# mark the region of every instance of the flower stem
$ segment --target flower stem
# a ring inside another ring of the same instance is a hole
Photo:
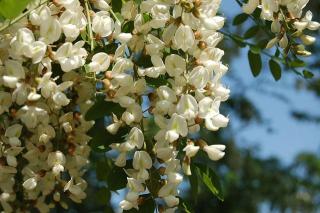
[[[86,0],[84,1],[85,5],[86,14],[88,22],[88,30],[90,43],[91,51],[95,50],[94,49],[94,41],[92,27],[90,12],[89,8],[89,4],[88,0]]]

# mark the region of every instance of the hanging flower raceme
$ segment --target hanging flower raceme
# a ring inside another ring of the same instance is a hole
[[[1,34],[0,93],[0,115],[1,119],[0,130],[0,168],[0,208],[5,212],[37,211],[42,212],[48,212],[58,204],[68,209],[67,198],[80,203],[86,196],[84,191],[87,184],[83,178],[84,168],[88,163],[90,148],[88,144],[90,138],[87,133],[94,123],[84,119],[87,109],[92,105],[91,100],[95,90],[94,85],[81,71],[87,56],[87,52],[83,47],[85,41],[73,42],[87,25],[86,17],[83,12],[83,8],[78,0],[72,1],[57,1],[31,5],[29,16],[14,24]],[[17,198],[17,194],[23,194],[23,200]],[[102,64],[98,69],[105,69],[106,65]]]
[[[290,0],[292,1],[284,0],[271,1],[267,0],[250,0],[245,4],[243,6],[243,11],[248,14],[252,14],[257,8],[261,8],[261,19],[266,20],[271,22],[271,32],[276,36],[272,39],[271,39],[267,45],[267,48],[270,48],[277,44],[284,49],[287,54],[291,49],[296,55],[308,56],[312,53],[306,50],[305,51],[305,46],[310,45],[314,43],[316,39],[312,36],[306,34],[304,30],[309,30],[314,31],[320,29],[320,23],[312,21],[312,12],[308,10],[305,14],[303,10],[306,6],[309,0]]]
[[[114,136],[122,129],[127,128],[131,129],[123,142],[109,145],[116,155],[114,159],[116,165],[124,168],[128,177],[128,193],[119,206],[126,211],[132,208],[138,209],[143,203],[144,197],[149,194],[152,198],[162,198],[164,206],[160,208],[173,213],[179,204],[179,185],[183,180],[183,173],[191,175],[191,159],[201,150],[208,154],[208,158],[215,161],[221,159],[224,155],[225,145],[208,145],[204,142],[188,138],[199,133],[203,127],[215,132],[221,127],[226,127],[229,119],[221,114],[219,110],[220,103],[227,100],[230,92],[220,81],[228,68],[220,62],[224,52],[216,46],[224,37],[217,31],[223,27],[224,21],[223,17],[216,15],[220,5],[220,1],[168,1],[162,2],[147,0],[138,4],[134,1],[127,1],[123,6],[121,12],[124,22],[115,21],[115,30],[129,23],[133,24],[133,30],[125,33],[129,39],[121,40],[118,32],[115,36],[109,37],[109,42],[116,41],[118,45],[111,63],[111,70],[106,72],[103,82],[107,101],[118,103],[125,111],[113,116],[112,121],[106,128]],[[147,130],[148,120],[153,120],[156,126],[157,131],[150,135]],[[154,80],[166,79],[159,82],[156,87],[149,83]]]

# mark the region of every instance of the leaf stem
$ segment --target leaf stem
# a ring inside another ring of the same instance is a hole
[[[121,22],[118,18],[114,11],[110,8],[110,11],[113,16],[116,20],[116,22],[117,20],[120,24]]]

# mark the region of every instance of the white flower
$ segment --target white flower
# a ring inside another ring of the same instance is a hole
[[[203,23],[206,28],[210,30],[218,30],[222,28],[224,24],[225,20],[225,18],[220,16],[216,16],[212,17],[203,17],[202,20]]]
[[[25,124],[27,128],[31,129],[35,128],[38,124],[39,123],[47,123],[49,119],[47,112],[43,109],[35,106],[24,106],[18,111],[21,121]]]
[[[133,162],[133,168],[137,170],[151,169],[150,168],[152,167],[152,160],[149,154],[145,151],[136,151],[134,155]]]
[[[31,177],[33,178],[30,178],[25,181],[24,180],[23,187],[27,190],[32,190],[36,188],[37,184],[37,178],[35,177]]]
[[[76,39],[79,35],[81,30],[85,29],[87,22],[86,18],[82,11],[80,10],[72,11],[74,10],[66,9],[61,15],[59,19],[60,24],[66,37],[68,41],[72,41]],[[58,28],[53,28],[56,29]]]
[[[11,94],[6,92],[0,91],[0,115],[5,112],[9,112],[9,109],[12,103],[12,99]]]
[[[229,121],[230,120],[226,117],[220,114],[219,111],[220,101],[215,101],[210,98],[206,97],[199,102],[199,117],[205,119],[205,125],[207,129],[211,131],[215,131],[222,127],[226,127]]]
[[[198,104],[196,100],[192,95],[188,94],[186,95],[182,95],[177,105],[177,113],[182,116],[188,120],[194,119],[196,116],[198,112]]]
[[[169,122],[166,134],[166,140],[169,140],[167,141],[172,142],[178,139],[180,134],[182,137],[186,137],[188,133],[188,129],[186,119],[182,116],[175,113],[174,113],[171,118]]]
[[[276,38],[271,39],[266,46],[267,49],[271,48],[276,44],[277,44],[279,40],[278,37],[274,37]]]
[[[98,35],[102,37],[106,37],[110,35],[112,32],[114,28],[114,22],[111,18],[108,12],[104,11],[101,11],[96,13],[92,21],[92,28],[93,32],[97,33]]]
[[[279,33],[281,29],[281,24],[279,20],[277,19],[273,21],[271,25],[271,31],[274,33]]]
[[[46,21],[51,15],[51,11],[49,7],[46,5],[32,11],[31,12],[29,16],[30,22],[34,25],[35,25],[39,26],[41,23]]]
[[[113,122],[115,122],[107,126],[107,128],[106,128],[108,132],[114,135],[117,133],[122,124],[123,123],[119,120],[118,120],[117,116],[113,114]]]
[[[105,1],[107,0],[95,0],[93,3],[94,6],[98,9],[108,11],[110,8],[109,4],[107,4],[109,3]]]
[[[74,184],[74,181],[72,177],[70,180],[71,181],[68,181],[64,187],[64,192],[69,191],[71,194],[70,198],[73,200],[79,202],[77,203],[81,202],[81,200],[85,199],[86,195],[82,188],[83,183],[80,182],[76,184]]]
[[[160,188],[159,193],[158,191],[158,196],[161,197],[165,197],[176,193],[176,185],[171,183],[167,184],[166,184]]]
[[[86,49],[82,48],[84,44],[84,41],[79,41],[73,45],[69,42],[64,43],[63,45],[59,47],[55,55],[55,59],[59,61],[60,64],[63,71],[66,72],[76,69],[84,65],[87,54]]]
[[[139,128],[135,127],[133,127],[130,131],[127,138],[127,142],[128,142],[135,146],[139,149],[141,149],[143,145],[144,141],[144,137],[143,133]]]
[[[127,108],[126,112],[124,112],[122,116],[122,120],[126,122],[127,125],[131,125],[134,122],[140,122],[143,116],[141,108],[138,104],[134,104]]]
[[[105,71],[109,68],[110,62],[110,58],[107,53],[99,52],[101,53],[97,53],[92,57],[92,61],[89,65],[90,71],[97,73],[97,74],[101,72],[101,71]]]
[[[161,147],[163,148],[158,148],[155,150],[157,157],[158,158],[164,161],[166,161],[173,157],[174,153],[173,153],[174,151],[172,147]]]
[[[262,19],[271,20],[273,20],[273,14],[279,11],[279,3],[276,1],[266,0],[262,0],[262,4],[261,7],[262,11],[261,16]]]
[[[224,157],[225,153],[226,152],[223,152],[225,149],[226,148],[225,145],[213,145],[207,146],[209,145],[205,146],[204,145],[203,149],[208,155],[208,156],[211,160],[215,161],[219,160]]]
[[[33,35],[32,31],[27,28],[22,28],[18,30],[16,36],[12,39],[10,44],[11,46],[10,52],[15,56],[25,55],[24,54],[25,48],[29,47],[27,46],[29,45],[35,41],[34,35]]]
[[[5,62],[5,74],[2,78],[5,86],[12,88],[15,88],[19,80],[25,78],[25,72],[23,66],[17,61],[12,60],[8,60],[6,61]]]
[[[308,45],[309,45],[313,44],[316,40],[316,38],[312,36],[306,35],[301,35],[300,38],[302,40],[303,44]]]
[[[289,12],[295,17],[300,18],[302,13],[302,9],[305,8],[305,7],[309,1],[310,0],[296,0],[294,1],[289,1],[286,6],[287,6]]]
[[[128,210],[132,209],[133,208],[139,209],[138,208],[138,204],[135,204],[131,202],[126,200],[122,200],[119,205],[120,205],[120,208],[127,211]]]
[[[152,28],[154,28],[156,29],[164,27],[166,23],[170,18],[170,7],[166,6],[168,5],[160,4],[156,4],[152,7],[151,11],[152,19],[150,22],[150,26],[151,24]]]
[[[185,58],[184,60],[181,56],[174,54],[170,54],[172,55],[167,56],[165,60],[165,66],[168,74],[172,77],[178,76],[182,74],[186,69],[186,63]]]
[[[153,65],[153,67],[148,68],[144,69],[142,68],[138,68],[138,72],[139,76],[147,76],[152,78],[156,78],[160,76],[161,74],[165,74],[165,66],[162,59],[159,55],[152,55],[151,57],[151,61]]]
[[[194,45],[195,39],[194,34],[191,28],[187,25],[180,25],[178,29],[176,30],[175,35],[173,41],[174,44],[177,49],[181,49],[186,52],[189,49]]]
[[[55,42],[60,38],[62,30],[59,21],[58,22],[57,18],[53,17],[50,16],[49,18],[42,22],[41,21],[40,28],[40,32],[41,40],[48,44],[51,44]]]
[[[318,30],[320,27],[320,23],[313,21],[312,20],[313,15],[311,11],[307,11],[305,17],[300,20],[302,21],[295,21],[294,24],[295,28],[300,31],[302,31],[307,28],[307,29],[312,30]]]
[[[139,192],[144,192],[145,190],[145,188],[141,182],[133,178],[127,178],[127,183],[128,181],[127,185],[128,189],[132,190],[130,191]]]
[[[179,203],[179,198],[176,197],[172,195],[168,195],[170,196],[167,196],[163,198],[168,207],[173,207],[178,205]]]
[[[173,103],[177,101],[177,98],[174,90],[173,90],[167,86],[160,86],[157,90],[157,94],[161,100],[165,100],[169,101]]]
[[[124,167],[126,166],[127,154],[126,152],[120,152],[120,153],[116,159],[115,161],[115,165],[119,167]]]
[[[196,155],[200,148],[199,146],[195,146],[192,142],[192,144],[188,144],[187,146],[184,146],[186,147],[182,150],[186,152],[186,156],[190,157],[190,158],[195,156]]]
[[[189,74],[189,76],[188,80],[192,86],[193,85],[195,88],[199,89],[203,89],[207,84],[210,80],[210,74],[209,70],[202,66],[196,66]]]
[[[137,9],[135,2],[131,0],[132,1],[128,1],[124,3],[121,9],[121,14],[124,19],[126,19],[130,20],[134,19],[138,12]]]
[[[37,41],[28,45],[26,49],[25,47],[25,56],[31,58],[32,58],[32,63],[35,64],[41,62],[46,52],[47,47],[45,43],[41,41]]]
[[[73,82],[71,81],[66,81],[57,86],[53,87],[51,91],[49,92],[51,93],[53,102],[55,103],[58,108],[60,108],[62,106],[67,106],[70,102],[70,101],[67,97],[65,93],[62,92],[66,90],[73,85]]]
[[[220,101],[217,100],[217,101],[212,100],[212,98],[206,97],[199,102],[199,117],[202,118],[207,118],[215,116],[218,114],[219,114]]]
[[[61,173],[60,172],[64,171],[64,166],[66,162],[66,159],[64,155],[61,151],[55,151],[57,152],[52,152],[48,154],[47,162],[50,167],[52,167],[52,171],[55,176],[56,176]]]

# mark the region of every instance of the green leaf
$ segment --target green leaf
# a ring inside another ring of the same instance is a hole
[[[112,10],[115,12],[121,12],[122,5],[122,1],[120,0],[112,0],[111,4],[112,2]]]
[[[262,49],[258,46],[252,45],[250,47],[250,51],[255,54],[260,54],[261,50]]]
[[[190,187],[194,203],[198,202],[197,201],[198,189],[198,179],[196,175],[192,175],[188,176],[188,177],[190,185]],[[192,166],[191,169],[192,174],[196,174],[198,172],[194,169],[196,168]]]
[[[107,179],[108,188],[112,191],[114,191],[122,189],[126,187],[127,181],[127,176],[123,168],[122,168],[115,166],[114,166],[109,173]]]
[[[159,128],[156,124],[154,120],[154,119],[153,115],[152,117],[145,118],[143,121],[144,129],[144,136],[146,141],[152,141],[152,140],[159,130]]]
[[[163,75],[162,75],[157,78],[145,77],[145,81],[146,80],[148,86],[155,88],[157,88],[163,85],[167,85],[168,83],[168,82],[165,76]]]
[[[289,66],[292,67],[296,68],[299,67],[305,67],[306,65],[306,63],[302,60],[296,59],[298,60],[296,60],[289,62]]]
[[[260,20],[262,9],[258,7],[251,15],[256,19],[259,21],[260,21]]]
[[[129,128],[128,127],[120,128],[117,133],[118,134],[113,135],[108,132],[105,127],[104,119],[103,118],[95,121],[95,125],[92,127],[88,133],[88,135],[92,138],[90,142],[90,146],[94,151],[99,152],[105,152],[109,150],[110,150],[109,146],[111,143],[115,143],[120,141],[124,139],[124,137],[128,134],[129,130]]]
[[[246,39],[248,39],[254,37],[258,32],[260,28],[258,27],[260,26],[254,26],[250,28],[245,32],[244,37]]]
[[[233,20],[233,25],[239,25],[243,23],[249,18],[248,14],[242,13],[240,14],[238,14]]]
[[[274,56],[278,58],[279,57],[281,53],[279,49],[280,48],[277,48]]]
[[[262,65],[262,60],[260,54],[257,54],[253,53],[250,49],[248,52],[248,58],[251,70],[254,77],[256,77],[261,73]]]
[[[32,0],[1,0],[0,3],[0,15],[8,19],[12,19],[16,17],[22,13],[23,11]]]
[[[196,171],[198,176],[202,181],[207,188],[220,200],[222,201],[224,200],[222,191],[222,187],[218,177],[213,170],[212,170],[208,167],[204,165],[199,164],[195,164],[195,171]]]
[[[96,198],[99,204],[105,205],[109,203],[111,197],[111,193],[109,189],[105,187],[104,187],[100,189],[99,189],[96,194]]]
[[[113,163],[112,160],[104,158],[102,159],[100,159],[97,161],[95,166],[97,179],[101,181],[106,181],[108,177],[108,175],[110,171],[113,167]]]
[[[303,70],[303,74],[304,78],[309,79],[313,78],[314,76],[315,75],[311,72],[307,70]]]
[[[134,22],[133,21],[129,21],[125,23],[122,28],[122,32],[127,33],[132,32],[134,28]]]
[[[104,118],[105,116],[109,116],[113,113],[117,115],[120,115],[126,110],[123,108],[118,104],[113,102],[107,101],[105,101],[105,97],[102,95],[98,95],[96,98],[95,104],[89,109],[85,116],[85,119],[88,120],[96,120],[100,118]]]
[[[143,13],[144,24],[145,23],[146,23],[150,21],[151,21],[152,18],[150,14],[148,13]]]
[[[272,59],[270,59],[269,63],[269,67],[273,77],[277,82],[281,77],[281,65],[280,67],[279,63]]]
[[[269,39],[262,39],[264,40],[260,40],[257,45],[258,46],[262,49],[264,49],[267,45],[269,41]]]

